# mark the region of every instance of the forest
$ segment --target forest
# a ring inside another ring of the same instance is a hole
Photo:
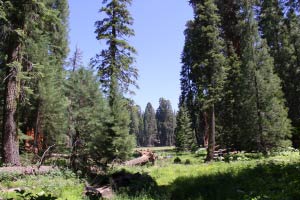
[[[94,29],[96,39],[102,42],[101,50],[91,58],[88,67],[83,63],[83,53],[79,46],[69,50],[69,0],[0,0],[0,145],[1,149],[0,166],[0,199],[121,199],[155,199],[159,200],[212,199],[247,199],[251,200],[274,199],[298,199],[300,194],[300,157],[299,153],[300,139],[300,0],[189,0],[185,2],[192,8],[193,16],[182,30],[185,40],[181,55],[180,88],[179,105],[171,105],[171,101],[163,97],[158,99],[159,105],[156,111],[150,101],[144,109],[128,97],[138,89],[139,68],[136,64],[137,51],[128,39],[136,35],[132,26],[134,21],[129,8],[135,2],[131,0],[99,0],[99,14]]]

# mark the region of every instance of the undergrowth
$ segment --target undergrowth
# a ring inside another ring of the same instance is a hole
[[[159,157],[154,166],[149,165],[132,167],[116,166],[110,170],[110,174],[122,171],[125,173],[134,174],[139,173],[143,179],[136,179],[125,186],[118,188],[115,192],[115,200],[199,200],[197,199],[206,200],[224,200],[228,199],[239,200],[243,199],[248,200],[290,200],[299,199],[300,193],[300,156],[298,150],[292,149],[285,149],[270,153],[267,157],[258,153],[247,153],[241,152],[237,154],[225,156],[218,161],[210,163],[204,163],[205,153],[203,150],[199,150],[194,153],[182,152],[177,152],[173,149],[161,148],[156,151]],[[84,185],[82,180],[78,178],[71,172],[67,170],[65,171],[60,171],[38,176],[31,176],[4,174],[0,174],[0,189],[3,190],[11,188],[21,188],[26,191],[21,195],[28,195],[32,199],[37,198],[39,194],[40,196],[64,200],[76,200],[87,198],[83,196]],[[3,199],[22,199],[18,193],[6,193],[2,192],[0,195]],[[174,163],[174,160],[181,161]],[[106,178],[109,180],[109,173]]]

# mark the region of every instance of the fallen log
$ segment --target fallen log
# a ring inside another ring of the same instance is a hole
[[[35,166],[19,167],[15,166],[17,167],[1,167],[0,170],[0,175],[1,173],[14,174],[18,174],[31,175],[46,174],[52,171],[54,171],[58,170],[58,168],[50,166],[41,166],[39,167]]]
[[[137,151],[141,156],[139,157],[125,162],[124,164],[128,166],[143,165],[144,165],[149,162],[151,162],[153,165],[154,163],[157,158],[156,154],[150,150],[139,150],[141,151]]]

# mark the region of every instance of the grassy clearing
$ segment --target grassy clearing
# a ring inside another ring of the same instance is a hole
[[[155,196],[139,194],[140,196],[121,195],[118,199],[172,199],[176,200],[187,199],[201,199],[205,200],[216,199],[254,199],[276,199],[280,200],[285,199],[298,199],[300,194],[300,157],[298,152],[283,152],[266,158],[259,154],[241,154],[227,160],[237,160],[230,162],[216,162],[207,164],[203,163],[204,155],[184,153],[166,152],[159,152],[159,155],[168,158],[163,160],[159,160],[155,166],[149,166],[124,168],[133,173],[139,172],[149,174],[155,180],[157,184]],[[176,157],[180,158],[182,164],[174,164],[173,162]],[[186,159],[190,161],[189,164],[185,164]],[[157,197],[158,193],[162,196]]]
[[[299,199],[300,193],[300,157],[299,152],[285,151],[280,152],[268,157],[264,157],[260,154],[251,154],[243,153],[226,158],[227,162],[221,161],[207,164],[203,162],[205,155],[205,151],[199,151],[195,154],[187,153],[176,153],[173,148],[154,148],[160,158],[154,166],[147,166],[127,167],[119,166],[114,168],[111,173],[116,171],[125,170],[131,173],[142,173],[146,177],[141,181],[132,182],[127,188],[120,188],[115,198],[117,200],[190,200],[219,200],[235,199],[256,200],[293,200]],[[82,180],[77,179],[73,173],[67,172],[58,172],[44,176],[26,176],[15,177],[1,174],[0,179],[0,185],[1,189],[17,187],[25,187],[27,192],[49,194],[60,199],[74,200],[81,199],[85,199],[82,195],[84,185]],[[16,196],[16,194],[0,193],[0,196],[5,199],[7,198],[24,199]],[[176,165],[173,161],[178,158],[182,161]]]

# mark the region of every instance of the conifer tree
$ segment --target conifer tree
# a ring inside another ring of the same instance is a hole
[[[24,92],[27,86],[29,72],[35,71],[35,69],[33,64],[35,60],[31,55],[31,51],[30,47],[36,43],[38,44],[47,37],[49,43],[48,54],[58,52],[62,55],[63,51],[59,52],[59,44],[51,45],[58,41],[58,37],[57,32],[52,29],[54,26],[56,31],[63,26],[58,16],[59,13],[53,3],[49,6],[50,2],[46,1],[29,1],[25,0],[19,1],[6,0],[1,2],[1,5],[0,32],[2,40],[1,47],[1,54],[6,57],[3,64],[5,73],[5,92],[3,136],[2,138],[3,144],[2,154],[4,162],[16,165],[20,164],[19,158],[18,135],[18,113],[19,100],[24,100]],[[42,30],[46,34],[41,34]],[[40,64],[38,62],[34,64]]]
[[[226,78],[224,82],[223,97],[221,101],[216,105],[218,111],[217,115],[218,123],[218,134],[219,132],[218,140],[219,144],[227,148],[236,149],[241,149],[240,143],[241,137],[240,124],[241,120],[240,116],[240,112],[242,104],[241,99],[241,91],[240,87],[241,81],[241,65],[240,60],[238,56],[235,52],[234,46],[230,46],[228,50],[227,57],[227,68],[226,70],[227,74]]]
[[[133,19],[128,11],[127,6],[131,4],[131,0],[103,0],[104,5],[100,11],[100,12],[106,15],[103,19],[95,23],[96,29],[97,39],[106,41],[107,49],[104,49],[91,60],[92,66],[98,68],[98,74],[104,90],[104,92],[108,92],[108,98],[112,119],[107,128],[114,145],[107,151],[106,160],[112,160],[109,158],[119,158],[124,159],[129,152],[129,149],[133,147],[134,139],[129,133],[129,127],[130,119],[129,112],[125,104],[123,94],[130,91],[130,85],[137,86],[136,81],[138,74],[137,70],[133,65],[135,60],[133,56],[137,51],[129,45],[125,38],[134,35],[134,31],[129,27],[133,24]]]
[[[289,109],[289,118],[292,120],[292,124],[295,128],[300,126],[299,119],[300,115],[299,98],[294,97],[300,95],[298,90],[300,84],[298,76],[299,76],[299,63],[297,63],[297,47],[297,39],[294,38],[300,38],[299,24],[299,20],[293,12],[293,6],[288,3],[284,5],[281,1],[273,0],[269,1],[262,1],[259,14],[259,25],[262,37],[266,39],[267,43],[270,48],[270,53],[274,60],[275,71],[282,80],[282,87],[286,100],[286,104]],[[295,140],[299,132],[294,129],[293,134]],[[287,10],[287,16],[283,13]]]
[[[192,73],[192,80],[195,84],[197,88],[197,97],[201,103],[202,107],[201,110],[208,113],[209,125],[209,141],[206,161],[212,161],[215,147],[215,104],[220,101],[221,96],[220,96],[222,89],[225,75],[224,71],[225,63],[225,58],[223,54],[224,50],[224,44],[220,32],[220,18],[218,14],[218,8],[213,0],[205,0],[203,1],[190,1],[194,9],[195,17],[194,23],[196,23],[197,33],[195,41],[197,44],[193,54]]]
[[[241,135],[243,149],[253,150],[257,150],[265,153],[272,148],[286,145],[287,139],[290,133],[290,123],[287,117],[287,111],[284,105],[284,100],[280,85],[280,80],[273,70],[274,66],[272,57],[268,54],[268,48],[266,42],[259,37],[258,32],[258,26],[254,18],[253,9],[253,3],[247,1],[244,3],[243,10],[244,22],[242,25],[244,31],[243,34],[241,49],[242,49],[241,66],[241,91],[243,106],[242,104],[240,113],[242,120],[240,125],[243,135]]]
[[[221,23],[223,32],[222,35],[224,39],[226,46],[228,56],[229,56],[233,53],[236,53],[238,57],[239,57],[241,53],[240,48],[241,34],[239,24],[241,19],[240,18],[240,14],[241,2],[236,0],[220,0],[216,2],[218,6],[221,19]],[[231,50],[234,49],[234,51]]]
[[[141,110],[140,106],[136,105],[135,104],[133,100],[129,100],[130,119],[130,125],[129,123],[130,130],[130,134],[135,136],[137,145],[140,146],[138,138],[139,138],[140,130],[140,116]]]
[[[287,26],[289,45],[288,52],[292,54],[289,58],[289,64],[286,70],[287,75],[285,81],[285,85],[284,90],[287,101],[287,104],[289,108],[289,116],[292,121],[293,128],[293,136],[292,140],[295,147],[299,147],[300,145],[300,98],[294,98],[300,95],[300,37],[300,29],[299,6],[297,11],[292,7],[288,10],[286,22]]]
[[[157,128],[157,124],[156,120],[155,111],[151,104],[152,103],[148,103],[145,109],[144,118],[144,133],[143,142],[143,146],[154,146],[159,140],[158,141]]]
[[[199,42],[198,41],[198,34],[199,29],[194,19],[193,21],[188,21],[186,25],[185,36],[185,42],[183,51],[182,56],[182,60],[183,66],[180,74],[181,76],[180,83],[181,81],[181,93],[179,101],[179,106],[186,106],[188,110],[191,117],[192,123],[192,128],[195,132],[197,143],[200,145],[206,146],[205,141],[206,139],[207,127],[205,122],[207,121],[205,113],[202,109],[202,104],[199,98],[197,98],[198,91],[195,79],[197,77],[194,73],[193,67],[194,63],[198,58],[197,50]]]
[[[85,69],[81,67],[71,73],[65,85],[65,91],[67,98],[68,96],[70,110],[69,114],[70,122],[69,126],[71,130],[72,146],[72,155],[71,162],[73,169],[83,168],[87,165],[92,163],[87,163],[88,153],[92,152],[91,156],[96,156],[93,152],[93,138],[103,137],[103,141],[98,145],[110,145],[108,144],[103,144],[107,142],[107,138],[104,137],[104,128],[105,122],[110,119],[107,117],[108,113],[108,109],[100,91],[100,86],[97,79],[93,74],[93,71]],[[98,159],[97,155],[96,157],[91,157],[96,160]]]
[[[192,125],[191,120],[189,116],[189,114],[187,110],[184,106],[181,106],[178,113],[176,118],[176,122],[177,126],[175,130],[175,145],[177,149],[181,151],[184,150],[193,150],[197,146],[196,139],[194,132],[192,129]]]
[[[45,6],[55,14],[55,27],[47,24],[46,25],[47,34],[40,38],[35,36],[35,41],[30,41],[28,44],[31,51],[28,55],[34,63],[39,63],[39,67],[36,68],[36,73],[41,74],[32,82],[30,87],[34,89],[34,96],[29,100],[31,104],[32,122],[27,122],[27,127],[23,127],[24,131],[31,126],[34,130],[35,135],[34,140],[34,145],[37,146],[37,140],[40,134],[43,138],[43,147],[47,149],[47,146],[55,144],[65,146],[65,136],[67,125],[67,99],[64,94],[63,88],[64,84],[65,74],[63,70],[64,61],[68,52],[67,28],[68,30],[68,4],[66,0],[56,1],[58,0],[53,0],[45,2]],[[24,106],[25,110],[29,106]]]
[[[144,134],[145,136],[144,127],[144,112],[143,114],[142,110],[140,110],[139,115],[139,133],[137,139],[137,145],[139,146],[143,146],[144,144]]]
[[[172,103],[168,100],[163,99],[165,98],[160,98],[159,101],[159,106],[156,112],[157,128],[158,132],[158,136],[160,143],[161,146],[172,146],[174,143],[174,124],[173,120],[174,120],[173,112],[171,104]]]
[[[129,91],[130,84],[131,85],[137,86],[136,81],[138,74],[137,69],[133,65],[135,60],[133,56],[137,51],[131,46],[128,43],[124,38],[134,36],[134,31],[130,27],[133,23],[133,19],[126,7],[131,4],[131,0],[103,0],[104,7],[101,8],[100,12],[105,14],[106,17],[95,23],[96,29],[97,39],[106,41],[108,48],[101,51],[101,53],[96,55],[96,57],[91,60],[91,64],[98,69],[98,73],[104,90],[109,92],[109,100],[111,106],[116,91],[119,90],[121,93]]]

